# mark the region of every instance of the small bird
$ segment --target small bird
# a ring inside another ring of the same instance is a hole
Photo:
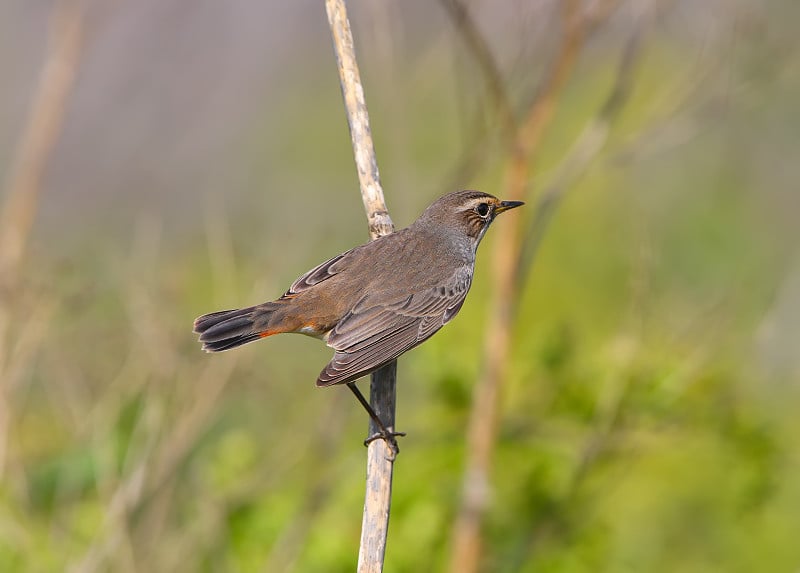
[[[410,226],[357,247],[331,258],[299,277],[279,299],[250,307],[211,313],[195,319],[194,329],[207,352],[220,352],[280,333],[299,333],[323,339],[336,352],[316,381],[317,386],[348,384],[382,430],[382,439],[388,433],[355,388],[354,381],[378,369],[429,338],[457,314],[464,302],[472,281],[478,244],[497,214],[522,205],[521,201],[502,201],[487,193],[465,190],[447,194],[435,201]]]

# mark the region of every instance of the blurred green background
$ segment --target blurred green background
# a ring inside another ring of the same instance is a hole
[[[276,298],[302,271],[368,238],[323,3],[146,1],[84,2],[82,44],[55,146],[44,164],[35,218],[19,268],[0,283],[5,330],[0,353],[0,568],[4,571],[353,571],[357,555],[363,496],[366,417],[345,389],[313,387],[331,351],[307,337],[280,337],[221,355],[202,354],[190,327],[196,315]],[[617,2],[586,39],[531,168],[534,175],[524,216],[527,225],[570,147],[607,98],[627,39],[637,25],[641,30],[630,92],[606,143],[579,179],[569,182],[530,268],[525,267],[493,466],[483,571],[792,572],[800,570],[800,384],[800,194],[800,44],[796,32],[800,6],[794,1],[676,1]],[[502,195],[504,154],[483,75],[439,2],[349,2],[386,198],[396,225],[405,226],[438,195],[464,186]],[[445,571],[460,493],[472,389],[480,370],[495,228],[483,242],[471,295],[456,321],[399,362],[398,428],[408,432],[397,462],[386,571]],[[48,55],[55,3],[1,0],[0,16],[0,173],[10,179]],[[520,111],[532,100],[560,40],[559,1],[468,2]]]

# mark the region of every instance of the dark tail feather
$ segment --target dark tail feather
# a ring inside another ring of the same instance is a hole
[[[275,333],[268,330],[269,319],[276,306],[269,304],[240,309],[221,311],[204,315],[196,319],[194,323],[194,332],[201,334],[199,339],[203,344],[203,349],[209,352],[215,352],[228,350]]]

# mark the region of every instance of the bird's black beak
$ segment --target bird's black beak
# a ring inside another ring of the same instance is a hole
[[[524,205],[524,202],[520,201],[501,201],[499,205],[495,209],[495,213],[498,214],[511,209]]]

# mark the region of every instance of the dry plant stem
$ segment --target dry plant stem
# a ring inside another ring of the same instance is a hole
[[[506,377],[510,355],[511,329],[513,325],[513,301],[516,297],[517,264],[521,250],[521,230],[519,220],[514,218],[498,228],[493,256],[492,291],[483,355],[483,372],[475,388],[468,432],[467,458],[461,501],[453,531],[450,571],[454,573],[473,573],[478,570],[483,552],[481,531],[485,513],[489,505],[489,472],[496,436],[501,386]],[[504,197],[515,201],[525,197],[529,181],[529,164],[537,150],[556,109],[559,95],[572,70],[584,38],[584,24],[579,1],[568,0],[563,3],[562,25],[563,29],[560,48],[536,97],[516,132],[506,170]]]
[[[353,39],[343,0],[326,0],[326,8],[333,38],[342,92],[344,100],[361,190],[362,198],[368,218],[371,238],[375,238],[390,234],[394,229],[383,195],[369,122],[367,109],[354,49]]]
[[[326,8],[335,50],[342,92],[349,125],[362,196],[369,223],[370,234],[373,239],[393,232],[394,228],[384,201],[369,123],[368,114],[354,50],[353,39],[343,0],[326,0]],[[368,446],[366,490],[358,565],[358,573],[382,572],[388,530],[394,455],[385,440],[373,440]],[[390,431],[394,428],[396,385],[396,362],[392,362],[371,375],[370,402],[372,408]],[[371,420],[370,435],[374,434],[378,429]]]

